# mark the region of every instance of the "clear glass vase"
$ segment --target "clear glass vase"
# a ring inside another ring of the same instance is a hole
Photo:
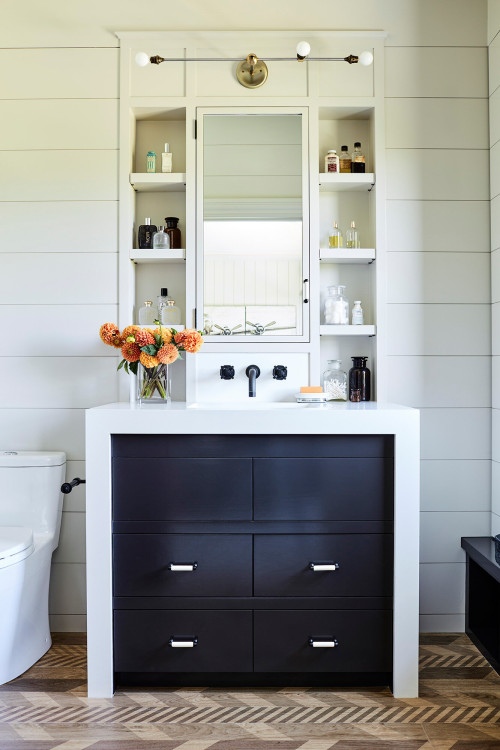
[[[171,402],[171,388],[169,366],[164,363],[152,368],[146,368],[142,365],[139,365],[137,375],[137,401],[141,404],[167,404]]]

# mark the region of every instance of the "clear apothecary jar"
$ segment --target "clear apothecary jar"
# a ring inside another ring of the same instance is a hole
[[[323,388],[327,396],[327,401],[347,401],[348,395],[348,380],[347,373],[341,369],[341,360],[328,360],[328,366],[323,375]]]
[[[349,325],[349,302],[344,293],[346,287],[342,285],[328,287],[328,296],[325,301],[324,310],[325,324],[330,325]]]

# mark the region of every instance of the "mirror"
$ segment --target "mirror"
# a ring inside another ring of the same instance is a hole
[[[197,174],[202,181],[202,221],[198,225],[202,239],[203,326],[206,335],[240,337],[296,337],[304,335],[304,280],[308,275],[304,270],[304,235],[303,115],[295,113],[285,114],[265,113],[217,113],[203,114],[201,149],[203,175]]]

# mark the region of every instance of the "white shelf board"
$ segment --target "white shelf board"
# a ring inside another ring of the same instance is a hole
[[[320,325],[320,336],[376,336],[376,325]]]
[[[186,173],[131,173],[129,179],[130,183],[136,192],[185,192],[186,186]]]
[[[370,191],[375,183],[375,177],[374,173],[355,174],[325,173],[319,173],[319,189],[323,192],[352,191]]]
[[[371,264],[375,259],[375,249],[367,249],[363,248],[357,249],[335,248],[320,248],[320,262],[329,264],[333,263],[338,264]]]
[[[133,262],[142,264],[151,263],[181,263],[185,262],[186,254],[186,249],[158,250],[153,250],[149,249],[145,250],[139,249],[132,249],[130,252],[130,258]]]

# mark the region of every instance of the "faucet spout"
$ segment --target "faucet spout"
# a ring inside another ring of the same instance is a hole
[[[251,365],[246,368],[246,374],[249,379],[249,397],[256,397],[256,380],[260,375],[260,368],[256,365]]]

